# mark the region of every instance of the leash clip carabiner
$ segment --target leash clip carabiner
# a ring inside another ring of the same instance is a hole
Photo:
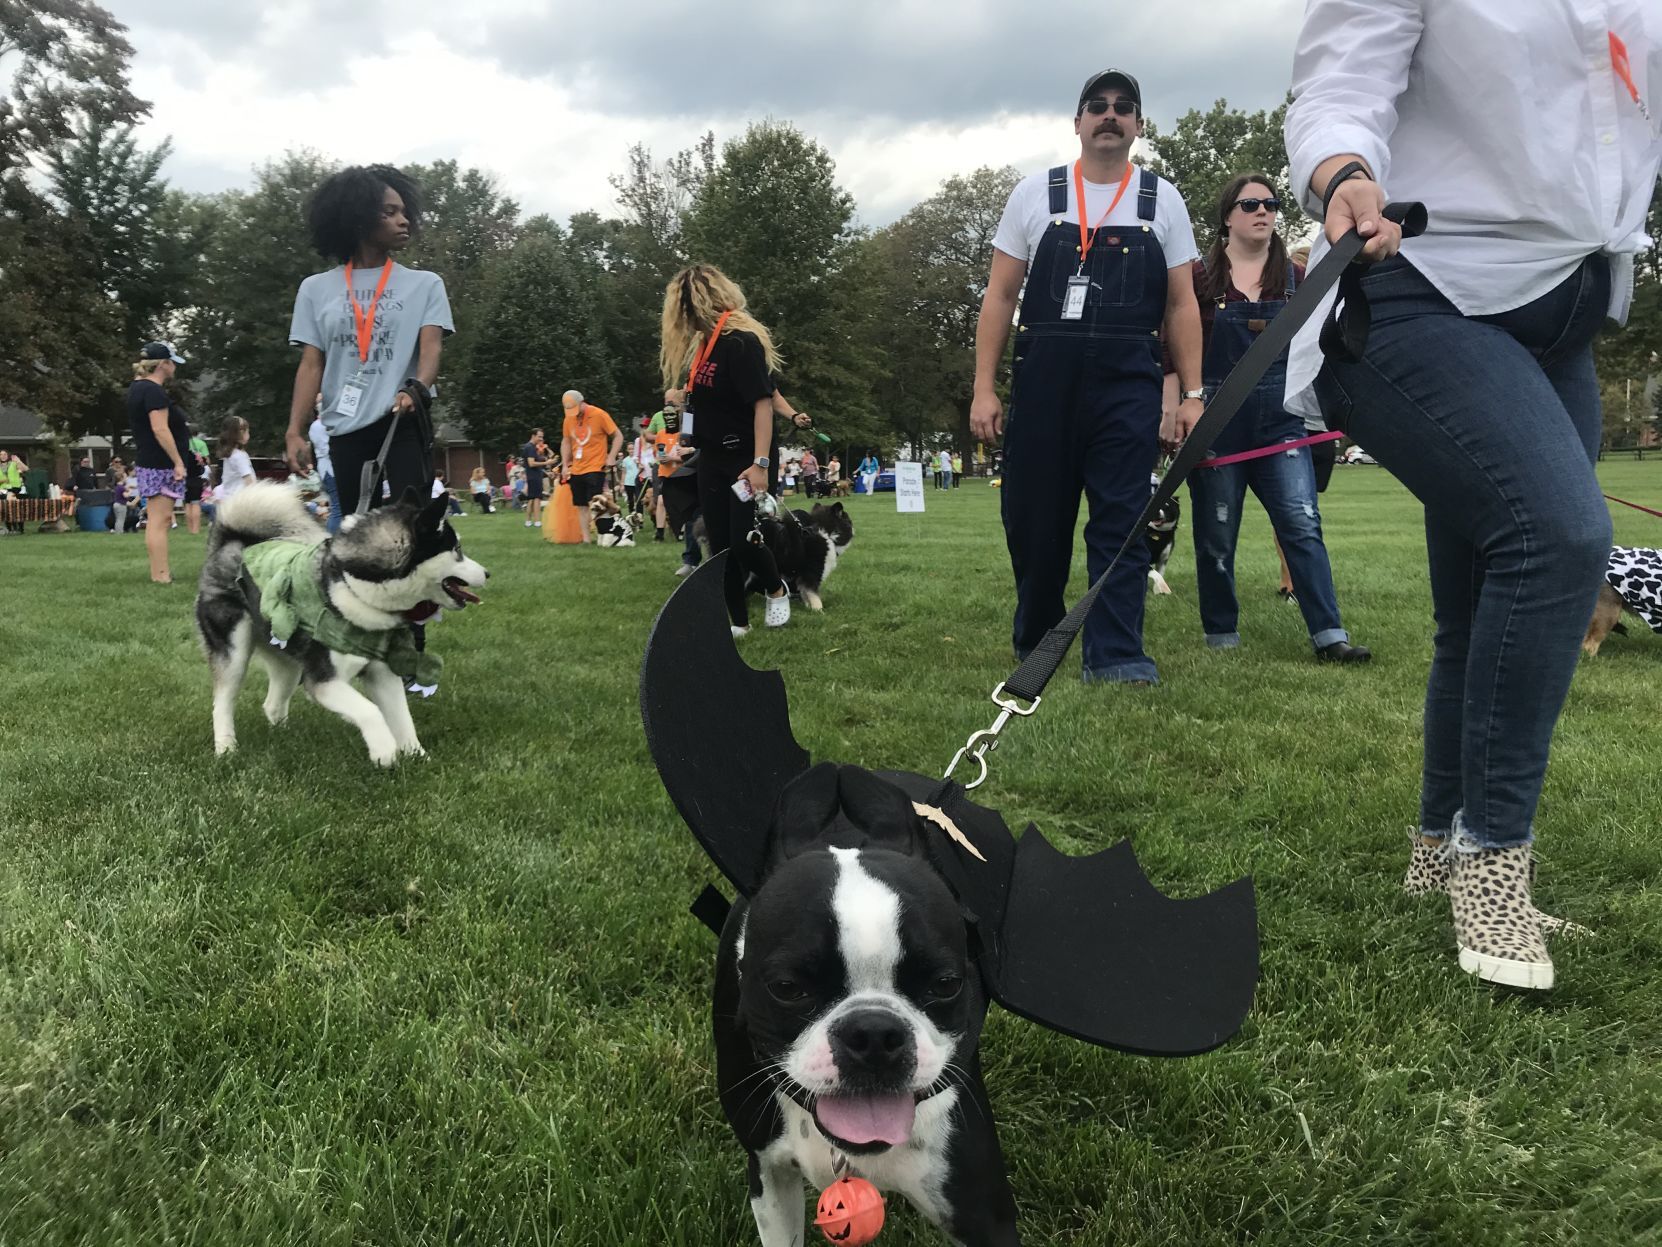
[[[949,779],[966,755],[973,757],[979,766],[978,777],[964,785],[966,790],[972,790],[984,782],[988,774],[987,753],[997,748],[1000,734],[1013,716],[1026,717],[1034,713],[1042,700],[1042,696],[1034,698],[1025,708],[1014,695],[1004,696],[1005,683],[1001,682],[992,693],[991,700],[1001,709],[990,727],[975,732],[957,752],[948,767],[944,778]]]

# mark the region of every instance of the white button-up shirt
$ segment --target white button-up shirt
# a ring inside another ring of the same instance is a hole
[[[1493,314],[1524,305],[1559,285],[1588,254],[1603,250],[1613,257],[1610,315],[1625,322],[1632,293],[1633,253],[1651,243],[1644,229],[1662,150],[1662,0],[1309,0],[1294,59],[1293,101],[1284,125],[1294,191],[1312,212],[1321,212],[1309,182],[1321,161],[1350,152],[1365,158],[1391,201],[1423,201],[1430,216],[1426,233],[1401,245],[1415,267],[1465,315]],[[1311,385],[1322,363],[1317,336],[1324,314],[1311,320],[1293,342],[1286,395],[1291,411],[1316,412]],[[1638,102],[1613,67],[1611,33],[1625,42]],[[1312,267],[1328,249],[1323,237],[1310,255]]]

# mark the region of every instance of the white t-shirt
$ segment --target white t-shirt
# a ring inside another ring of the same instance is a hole
[[[232,451],[223,462],[222,479],[219,486],[218,501],[228,500],[252,481],[254,475],[250,458],[244,449],[239,448]]]
[[[1048,171],[1027,175],[1010,195],[993,242],[996,249],[1029,265],[1043,235],[1054,220],[1079,222],[1070,162],[1066,212],[1056,218],[1049,211]],[[1161,178],[1158,186],[1153,232],[1163,251],[1167,269],[1185,266],[1200,257],[1186,203],[1173,185]],[[1132,181],[1103,225],[1136,228],[1144,224],[1137,216],[1141,170],[1135,166],[1130,173]],[[1088,227],[1097,224],[1119,188],[1118,180],[1104,185],[1084,181]]]
[[[333,475],[330,453],[330,437],[326,426],[321,417],[316,417],[310,425],[308,434],[313,450],[317,472],[320,478]]]
[[[436,475],[432,484],[431,498],[436,499],[444,495],[448,492],[444,483]]]

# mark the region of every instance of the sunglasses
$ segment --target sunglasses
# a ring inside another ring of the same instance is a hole
[[[1111,107],[1116,115],[1123,117],[1134,115],[1138,108],[1134,101],[1124,98],[1117,98],[1111,101],[1098,96],[1086,102],[1081,110],[1096,115],[1105,114]]]
[[[1273,196],[1265,198],[1253,197],[1238,199],[1232,207],[1238,207],[1250,214],[1258,212],[1261,207],[1273,214],[1278,212],[1281,205],[1279,198]]]

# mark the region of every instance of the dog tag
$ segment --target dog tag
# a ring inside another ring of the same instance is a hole
[[[1060,319],[1065,320],[1081,320],[1091,279],[1081,273],[1068,278]]]

